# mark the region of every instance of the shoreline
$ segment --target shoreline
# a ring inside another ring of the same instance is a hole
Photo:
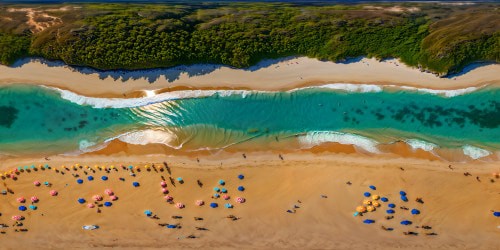
[[[125,98],[145,96],[145,90],[154,90],[160,93],[175,90],[195,89],[200,90],[236,90],[286,91],[292,89],[324,85],[331,83],[341,83],[383,85],[393,85],[403,87],[425,88],[435,90],[450,90],[471,87],[489,86],[493,87],[500,86],[500,80],[496,74],[500,69],[500,64],[490,64],[467,70],[452,78],[441,78],[431,73],[422,72],[415,68],[408,67],[396,59],[380,61],[375,59],[363,58],[353,62],[343,63],[335,63],[303,57],[261,61],[258,65],[245,69],[238,69],[220,65],[202,65],[180,66],[164,69],[157,69],[134,71],[98,71],[88,68],[75,68],[59,63],[48,62],[37,59],[30,59],[25,63],[14,67],[0,66],[0,85],[21,84],[43,85],[67,90],[90,97]]]

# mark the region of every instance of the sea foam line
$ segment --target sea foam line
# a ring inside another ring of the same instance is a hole
[[[488,156],[492,154],[490,151],[480,148],[469,145],[463,145],[462,148],[464,154],[475,160],[481,158]]]
[[[145,106],[166,101],[182,99],[207,97],[215,95],[223,96],[240,95],[244,98],[248,95],[262,93],[279,93],[279,91],[238,90],[184,90],[161,93],[156,95],[149,94],[148,96],[139,98],[108,98],[88,97],[77,94],[68,90],[64,90],[53,87],[46,87],[59,93],[62,98],[80,105],[88,105],[97,108],[128,108]],[[437,90],[422,88],[418,88],[406,86],[388,85],[360,84],[342,83],[334,83],[317,86],[313,86],[293,89],[285,92],[290,93],[306,89],[327,89],[351,92],[367,93],[368,92],[380,92],[387,88],[397,88],[405,90],[421,92],[444,96],[449,98],[473,92],[484,87],[471,87],[453,90]]]
[[[369,138],[355,134],[338,132],[326,131],[315,131],[313,132],[309,132],[304,135],[298,136],[299,143],[304,146],[309,148],[318,145],[329,142],[333,142],[342,144],[347,145],[353,145],[358,147],[368,152],[373,153],[380,153],[377,147],[378,142]]]

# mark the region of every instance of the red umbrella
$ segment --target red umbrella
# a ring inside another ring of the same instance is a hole
[[[33,195],[30,199],[31,201],[35,203],[39,201],[38,197],[34,196]]]
[[[115,193],[110,189],[106,189],[105,191],[104,189],[104,193],[111,196],[112,195]]]
[[[59,193],[55,190],[52,190],[49,192],[51,196],[57,196],[58,194]]]
[[[15,200],[20,203],[24,203],[25,202],[25,198],[24,197],[20,197]]]
[[[164,196],[165,200],[168,201],[172,201],[173,199],[173,197],[168,195]]]
[[[102,201],[103,197],[99,195],[95,195],[91,198],[93,198],[93,200],[98,201]]]
[[[186,206],[182,203],[177,203],[176,206],[177,208],[181,209],[185,207]]]

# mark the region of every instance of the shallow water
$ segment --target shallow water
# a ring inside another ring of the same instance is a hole
[[[244,142],[281,140],[293,137],[299,138],[299,147],[305,147],[322,142],[337,141],[355,144],[370,152],[376,152],[376,143],[415,139],[442,147],[457,148],[467,145],[498,151],[500,143],[500,89],[484,89],[453,97],[407,90],[386,89],[378,92],[351,92],[321,88],[310,88],[287,92],[219,92],[201,97],[159,101],[150,105],[146,102],[121,108],[97,108],[92,106],[76,104],[74,100],[63,99],[58,91],[40,87],[17,85],[0,88],[0,153],[19,154],[30,152],[55,152],[60,153],[91,148],[118,136],[129,143],[144,144],[150,142],[160,142],[170,146],[190,150],[205,148],[221,148]]]

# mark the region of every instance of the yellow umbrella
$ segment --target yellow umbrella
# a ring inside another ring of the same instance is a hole
[[[3,177],[3,174],[0,173],[0,177]]]
[[[358,206],[357,208],[356,206],[356,211],[360,213],[362,213],[366,212],[366,207],[362,206]]]
[[[366,199],[366,200],[363,201],[363,204],[366,205],[371,205],[371,200]]]
[[[375,201],[373,201],[372,204],[373,206],[378,207],[380,206],[379,202]]]
[[[77,162],[77,164],[75,164],[75,167],[79,167],[80,166]]]
[[[367,206],[367,211],[370,212],[375,211],[375,207],[370,205],[371,206]]]
[[[373,195],[372,198],[373,200],[377,200],[381,198],[380,197],[379,195]]]
[[[144,168],[147,169],[150,167],[147,165],[145,165]]]

